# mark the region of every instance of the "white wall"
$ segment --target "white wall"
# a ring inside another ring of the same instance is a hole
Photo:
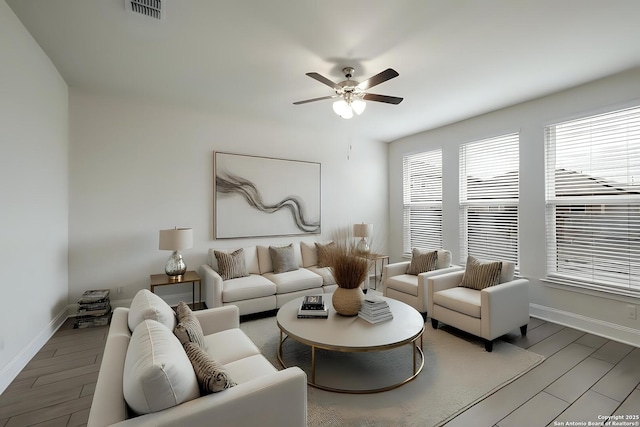
[[[162,273],[169,253],[158,250],[158,230],[177,226],[192,227],[194,231],[194,248],[183,252],[188,269],[196,269],[205,262],[209,247],[233,248],[256,243],[287,242],[295,238],[213,240],[213,150],[235,153],[318,162],[322,163],[322,227],[324,236],[311,236],[310,240],[327,237],[333,227],[364,221],[374,223],[379,234],[385,238],[388,220],[387,165],[387,144],[362,140],[358,135],[358,122],[338,120],[334,129],[320,130],[260,121],[247,117],[223,116],[182,107],[80,92],[72,89],[70,97],[70,205],[69,264],[70,300],[75,300],[86,289],[111,288],[113,301],[125,303],[140,289],[149,286],[149,274]],[[158,288],[160,294],[190,293],[190,286]]]
[[[546,97],[399,140],[389,144],[389,181],[390,205],[389,247],[392,260],[399,260],[402,254],[402,155],[441,147],[443,151],[443,231],[444,246],[453,252],[455,261],[459,261],[460,250],[458,216],[458,148],[459,144],[520,130],[520,257],[521,275],[530,278],[531,314],[640,346],[640,321],[626,318],[626,304],[640,305],[640,298],[613,297],[600,293],[580,293],[569,289],[548,286],[540,280],[545,277],[545,244],[544,149],[543,126],[554,122],[627,105],[631,102],[640,103],[640,69],[635,69]]]
[[[0,1],[0,109],[0,142],[2,149],[0,160],[0,270],[2,274],[0,308],[0,393],[6,387],[66,316],[68,284],[67,252],[68,244],[68,101],[67,86],[50,61],[4,1]]]

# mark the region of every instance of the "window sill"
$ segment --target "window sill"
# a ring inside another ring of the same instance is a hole
[[[638,300],[640,299],[640,292],[631,290],[606,288],[578,281],[571,280],[558,277],[548,276],[541,279],[545,286],[556,289],[609,299],[629,303],[638,304]]]

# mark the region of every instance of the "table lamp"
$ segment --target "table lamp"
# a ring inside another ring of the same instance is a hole
[[[186,271],[186,265],[179,251],[185,249],[191,248],[193,245],[193,233],[191,228],[173,228],[175,229],[160,230],[159,237],[159,249],[173,251],[166,263],[165,268],[165,273],[169,276],[182,276]]]
[[[371,251],[368,243],[366,239],[372,235],[373,229],[373,224],[368,224],[362,223],[360,224],[354,224],[353,229],[354,236],[362,238],[358,242],[356,246],[356,251],[362,254],[367,254]]]

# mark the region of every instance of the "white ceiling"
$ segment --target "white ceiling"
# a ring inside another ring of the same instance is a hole
[[[166,0],[166,20],[160,21],[126,12],[123,0],[6,0],[9,5],[44,50],[70,87],[93,92],[139,97],[154,101],[185,105],[217,113],[241,114],[254,119],[296,124],[321,129],[343,120],[333,113],[330,100],[296,106],[291,102],[333,94],[332,89],[304,75],[313,70],[337,82],[344,79],[341,70],[346,66],[356,67],[355,80],[361,81],[391,66],[401,75],[370,90],[374,93],[405,97],[399,106],[369,102],[365,113],[350,120],[363,137],[387,141],[525,101],[640,65],[640,1],[636,0],[330,0]]]

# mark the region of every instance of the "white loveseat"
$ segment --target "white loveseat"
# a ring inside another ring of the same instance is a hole
[[[225,249],[213,248],[208,251],[208,263],[200,267],[200,275],[203,281],[203,298],[208,308],[232,305],[237,306],[241,315],[268,311],[278,309],[287,302],[300,296],[334,292],[337,286],[329,267],[318,267],[318,255],[316,246],[314,242],[292,242],[297,270],[275,274],[269,247],[260,245],[243,247],[244,261],[249,276],[223,280],[214,251],[229,253],[235,252],[239,248]],[[288,244],[278,244],[273,246],[282,247]]]
[[[141,313],[133,313],[134,303],[131,308],[116,308],[113,314],[87,425],[91,427],[106,426],[253,426],[306,426],[307,406],[306,374],[296,366],[279,371],[265,358],[239,327],[238,307],[232,306],[202,310],[193,312],[202,329],[207,353],[224,368],[236,385],[215,393],[200,395],[198,384],[188,358],[184,361],[187,356],[179,341],[170,329],[173,313],[170,307],[168,316],[165,307],[160,307],[154,297],[148,297],[156,305]],[[150,407],[152,412],[141,415],[133,411],[132,394],[134,401]],[[132,347],[150,350],[149,357],[131,360],[132,356],[147,353],[130,351]],[[142,384],[143,392],[132,393],[132,377],[138,377],[142,379],[134,384]],[[162,334],[140,334],[138,329],[147,330],[149,325]],[[136,322],[140,322],[132,334],[129,325]],[[174,345],[169,351],[159,354],[168,344]],[[181,397],[188,388],[189,398]],[[140,341],[136,339],[141,336],[145,339]]]

